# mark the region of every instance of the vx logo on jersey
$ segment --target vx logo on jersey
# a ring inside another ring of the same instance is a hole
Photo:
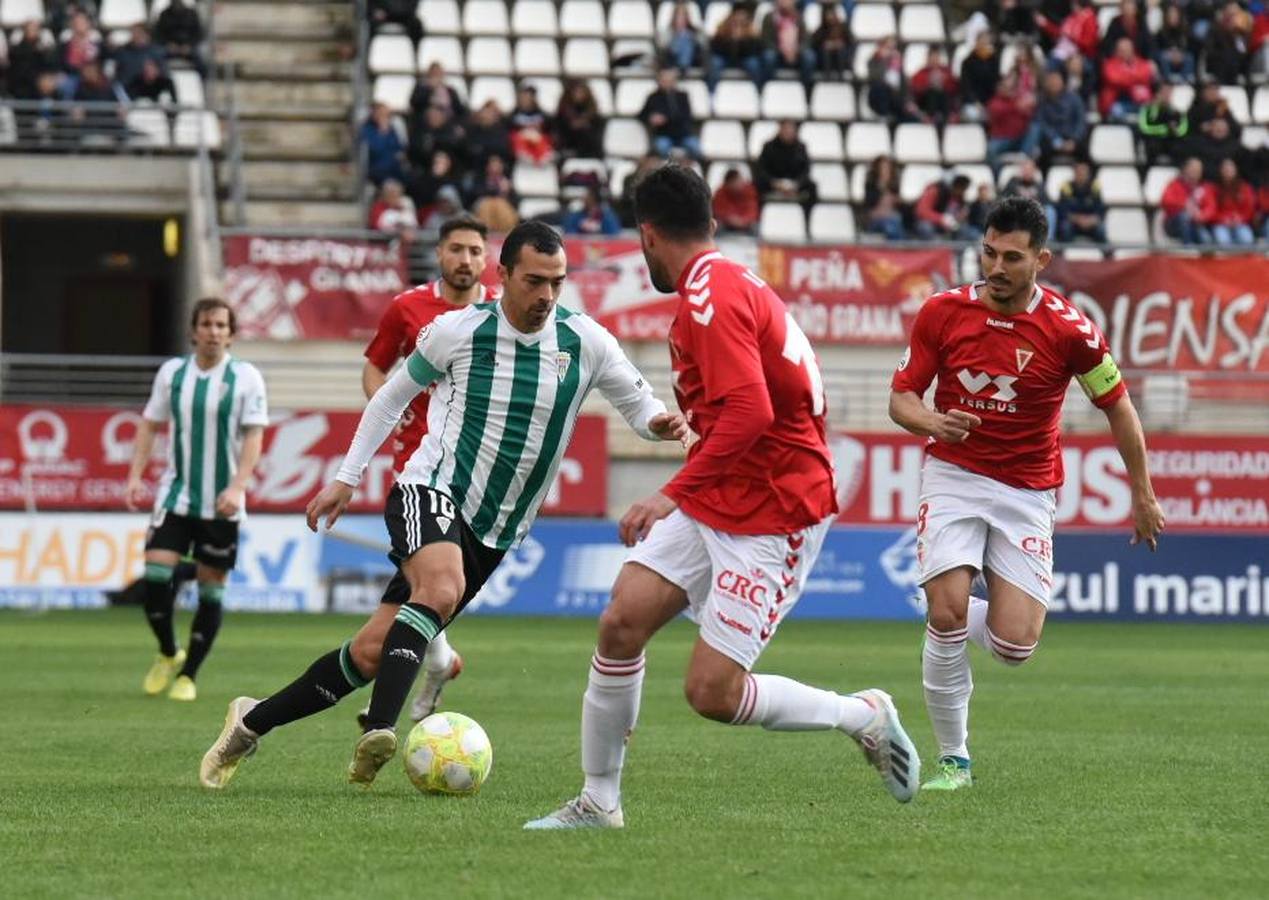
[[[1012,401],[1016,399],[1017,393],[1013,387],[1019,376],[1011,375],[994,375],[984,372],[974,372],[969,369],[962,369],[957,374],[958,380],[970,396],[961,396],[960,401],[966,408],[991,411],[1015,412],[1017,407]],[[987,397],[980,399],[977,395],[993,386],[995,390]]]

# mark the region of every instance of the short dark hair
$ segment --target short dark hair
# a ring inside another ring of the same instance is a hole
[[[952,179],[951,186],[953,190],[967,190],[971,183],[971,179],[967,175],[959,174]]]
[[[519,224],[507,234],[501,248],[499,260],[500,264],[510,271],[519,260],[522,248],[527,244],[539,253],[550,255],[557,253],[563,246],[562,238],[554,228],[542,221],[530,220]]]
[[[693,169],[674,163],[666,163],[649,171],[640,178],[635,187],[634,200],[635,217],[638,222],[650,224],[668,237],[676,239],[700,239],[709,237],[712,218],[712,195],[708,185]]]
[[[235,311],[227,301],[218,297],[205,297],[197,301],[193,306],[190,321],[190,330],[196,330],[200,316],[204,313],[223,308],[228,313],[230,333],[236,335],[237,328]]]
[[[451,218],[442,223],[439,229],[438,241],[442,242],[447,239],[449,235],[458,230],[469,230],[478,233],[482,239],[486,239],[488,234],[488,227],[481,221],[471,216],[465,215]]]
[[[999,200],[990,208],[985,221],[985,229],[992,229],[1002,233],[1025,231],[1029,234],[1029,245],[1034,249],[1042,249],[1047,241],[1049,224],[1043,207],[1037,200],[1018,196],[1009,196]]]

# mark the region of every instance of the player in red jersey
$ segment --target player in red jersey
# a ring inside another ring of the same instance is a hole
[[[857,740],[896,800],[910,801],[919,786],[919,760],[888,694],[874,688],[846,696],[773,675],[750,674],[753,666],[800,595],[837,510],[832,459],[826,443],[823,385],[811,345],[779,297],[754,274],[716,251],[709,188],[694,171],[670,163],[648,173],[636,188],[635,206],[645,258],[656,289],[679,294],[680,303],[669,335],[673,377],[679,405],[699,439],[690,449],[687,463],[661,491],[634,505],[619,523],[622,541],[635,548],[618,576],[602,618],[582,710],[583,793],[560,809],[525,826],[531,829],[621,827],[620,779],[626,741],[636,722],[644,673],[644,646],[661,627],[687,609],[701,629],[684,679],[687,701],[701,716],[721,722],[784,731],[839,730]]]
[[[437,254],[440,276],[435,282],[415,287],[396,296],[382,317],[376,334],[366,349],[361,384],[368,400],[380,389],[399,360],[407,357],[414,350],[420,330],[439,315],[472,304],[494,298],[479,281],[486,265],[486,225],[467,216],[446,220],[439,229]],[[451,647],[443,630],[428,644],[423,668],[424,676],[409,713],[415,723],[431,714],[437,706],[443,686],[463,670],[463,659]],[[425,435],[430,392],[424,390],[411,402],[393,434],[394,471],[399,474]],[[385,589],[382,602],[401,605],[409,597],[409,587],[398,571]],[[367,713],[362,709],[359,720]]]
[[[923,471],[917,525],[917,554],[929,613],[922,665],[926,704],[940,750],[939,772],[923,789],[953,790],[971,785],[967,724],[972,680],[965,641],[972,640],[1005,664],[1019,665],[1033,655],[1040,637],[1052,585],[1052,541],[1057,488],[1064,481],[1059,436],[1062,405],[1072,377],[1106,416],[1130,478],[1135,542],[1145,541],[1153,551],[1165,520],[1153,493],[1141,424],[1102,333],[1073,304],[1035,281],[1052,256],[1045,245],[1048,226],[1042,206],[1033,200],[1007,197],[990,211],[980,254],[985,280],[933,296],[922,306],[891,386],[890,417],[909,432],[930,439]],[[970,598],[971,581],[980,570],[985,574],[988,599]],[[937,375],[933,410],[921,399]]]

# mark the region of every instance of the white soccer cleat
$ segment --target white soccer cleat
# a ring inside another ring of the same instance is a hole
[[[238,697],[229,704],[224,726],[218,738],[202,759],[199,777],[201,785],[210,789],[223,789],[232,778],[241,762],[256,751],[260,738],[243,724],[243,717],[260,702],[250,697]]]
[[[442,690],[447,683],[460,675],[463,669],[463,661],[461,656],[455,652],[450,666],[440,671],[433,671],[425,668],[422,683],[413,701],[410,712],[410,719],[417,724],[437,710]]]
[[[920,789],[920,760],[915,746],[903,728],[891,697],[884,690],[868,689],[854,695],[871,703],[876,711],[872,720],[856,738],[869,762],[877,769],[888,791],[901,803],[910,802]]]
[[[584,794],[567,803],[559,809],[541,818],[524,823],[523,830],[561,830],[591,828],[619,829],[624,827],[624,817],[620,806],[611,811],[604,811],[593,805]]]
[[[373,784],[379,770],[395,755],[397,747],[397,738],[393,729],[374,729],[363,734],[356,744],[353,757],[348,768],[348,778],[351,783],[363,785],[368,788]]]

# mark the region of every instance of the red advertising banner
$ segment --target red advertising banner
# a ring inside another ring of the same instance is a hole
[[[953,255],[950,249],[904,250],[856,247],[793,247],[763,246],[760,250],[759,275],[781,295],[811,342],[850,345],[869,344],[903,345],[906,341],[911,320],[927,297],[953,284]]]
[[[405,258],[398,243],[360,240],[312,239],[290,239],[255,236],[228,236],[222,242],[226,299],[233,305],[237,316],[240,337],[279,339],[362,339],[371,336],[387,303],[407,286]]]
[[[124,492],[140,415],[134,410],[0,406],[0,509],[71,510],[122,510]],[[360,418],[356,412],[297,411],[277,414],[266,432],[264,451],[248,501],[248,510],[260,512],[300,512],[321,486],[334,477]],[[607,434],[604,416],[581,415],[555,481],[548,490],[542,514],[598,516],[607,512]],[[393,481],[391,454],[385,450],[374,457],[350,508],[352,512],[380,512]],[[165,436],[160,434],[146,480],[152,487],[164,469]]]
[[[1168,531],[1269,531],[1269,444],[1263,437],[1233,436],[1152,435],[1147,440],[1154,487],[1166,516]],[[830,439],[838,471],[839,504],[843,511],[838,521],[861,525],[905,525],[915,522],[924,442],[910,436],[894,434],[838,434]],[[1058,526],[1123,530],[1131,527],[1131,496],[1125,469],[1109,433],[1097,435],[1067,435],[1062,439],[1066,482],[1058,492]]]
[[[1058,257],[1044,270],[1042,278],[1074,301],[1105,333],[1119,366],[1126,369],[1187,370],[1269,373],[1269,265],[1269,258],[1259,255],[1199,258],[1158,255],[1107,261],[1069,261]]]

